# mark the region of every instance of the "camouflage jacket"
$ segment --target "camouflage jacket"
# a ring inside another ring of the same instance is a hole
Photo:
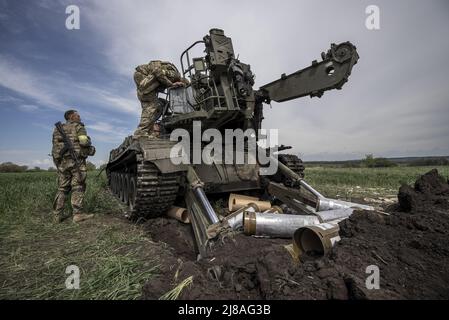
[[[86,130],[83,123],[77,122],[68,121],[62,125],[62,126],[66,134],[70,140],[78,157],[80,161],[85,162],[84,160],[90,155],[92,155],[92,148],[90,138],[87,134]],[[72,162],[72,160],[69,152],[65,152],[64,155],[60,155],[61,151],[64,147],[64,142],[62,137],[58,130],[55,128],[53,132],[53,139],[52,156],[56,166],[62,162]]]
[[[177,69],[172,63],[163,61],[155,60],[156,61],[151,61],[147,64],[140,65],[136,67],[136,71],[134,75],[134,80],[136,84],[138,93],[139,99],[143,98],[145,95],[154,94],[159,91],[162,91],[169,87],[171,87],[175,82],[182,81],[182,77]]]

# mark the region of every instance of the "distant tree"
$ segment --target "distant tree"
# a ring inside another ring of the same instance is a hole
[[[391,160],[384,158],[375,158],[374,161],[374,167],[392,167],[397,166],[397,163],[391,161]]]
[[[27,170],[29,168],[26,166],[22,166],[15,164],[11,162],[7,162],[0,164],[0,172],[23,172]]]
[[[376,158],[372,155],[374,154],[367,154],[365,158],[362,161],[363,166],[370,168],[379,167],[391,167],[396,166],[398,165],[394,162],[385,158]]]
[[[96,170],[96,168],[95,164],[94,164],[91,162],[87,161],[86,165],[87,169],[87,171],[91,171]]]
[[[57,170],[53,167],[50,167],[46,170],[50,172],[54,172]]]
[[[449,165],[449,160],[446,158],[442,157],[440,158],[433,158],[435,159],[429,158],[425,158],[419,159],[412,161],[407,164],[409,166],[444,166]]]
[[[365,158],[362,162],[364,166],[369,167],[374,167],[374,162],[375,162],[373,154],[367,154],[366,153]]]

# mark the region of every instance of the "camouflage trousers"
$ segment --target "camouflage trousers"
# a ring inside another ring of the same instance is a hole
[[[155,118],[158,112],[159,106],[158,100],[156,94],[152,95],[151,94],[151,98],[147,98],[146,101],[141,101],[142,110],[140,122],[137,128],[134,133],[134,136],[150,136],[153,131],[153,126],[156,120]]]
[[[74,215],[82,212],[83,208],[83,204],[86,186],[86,180],[87,174],[84,165],[80,166],[80,168],[76,168],[72,165],[67,167],[61,166],[58,167],[58,189],[54,201],[53,205],[54,215],[62,215],[64,209],[65,203],[70,192],[71,192],[71,203]]]

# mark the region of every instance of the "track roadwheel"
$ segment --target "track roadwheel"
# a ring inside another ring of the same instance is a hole
[[[113,190],[115,195],[118,197],[120,189],[119,188],[118,173],[116,172],[114,172],[114,188]]]
[[[116,173],[115,182],[115,193],[117,197],[120,197],[120,174],[118,173]]]
[[[117,195],[117,175],[114,171],[111,175],[111,186],[110,184],[111,192],[115,195]]]
[[[131,211],[134,209],[136,200],[137,191],[136,178],[135,176],[131,174],[129,180],[128,189],[129,193],[128,194],[128,199],[129,207]]]
[[[129,174],[124,174],[123,177],[123,191],[124,189],[123,196],[123,202],[126,204],[124,205],[128,205],[129,197]]]
[[[120,173],[118,175],[118,184],[117,184],[119,189],[118,196],[120,200],[120,201],[124,201],[124,174]]]

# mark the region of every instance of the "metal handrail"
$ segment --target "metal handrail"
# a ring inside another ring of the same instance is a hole
[[[180,57],[180,61],[183,74],[183,77],[188,71],[189,73],[189,75],[191,75],[191,71],[190,64],[190,60],[188,55],[188,51],[196,45],[200,43],[205,43],[205,41],[204,40],[200,40],[193,43],[193,44],[183,51]],[[186,70],[184,69],[183,58],[184,55],[187,55],[187,60],[188,66],[189,68]]]

